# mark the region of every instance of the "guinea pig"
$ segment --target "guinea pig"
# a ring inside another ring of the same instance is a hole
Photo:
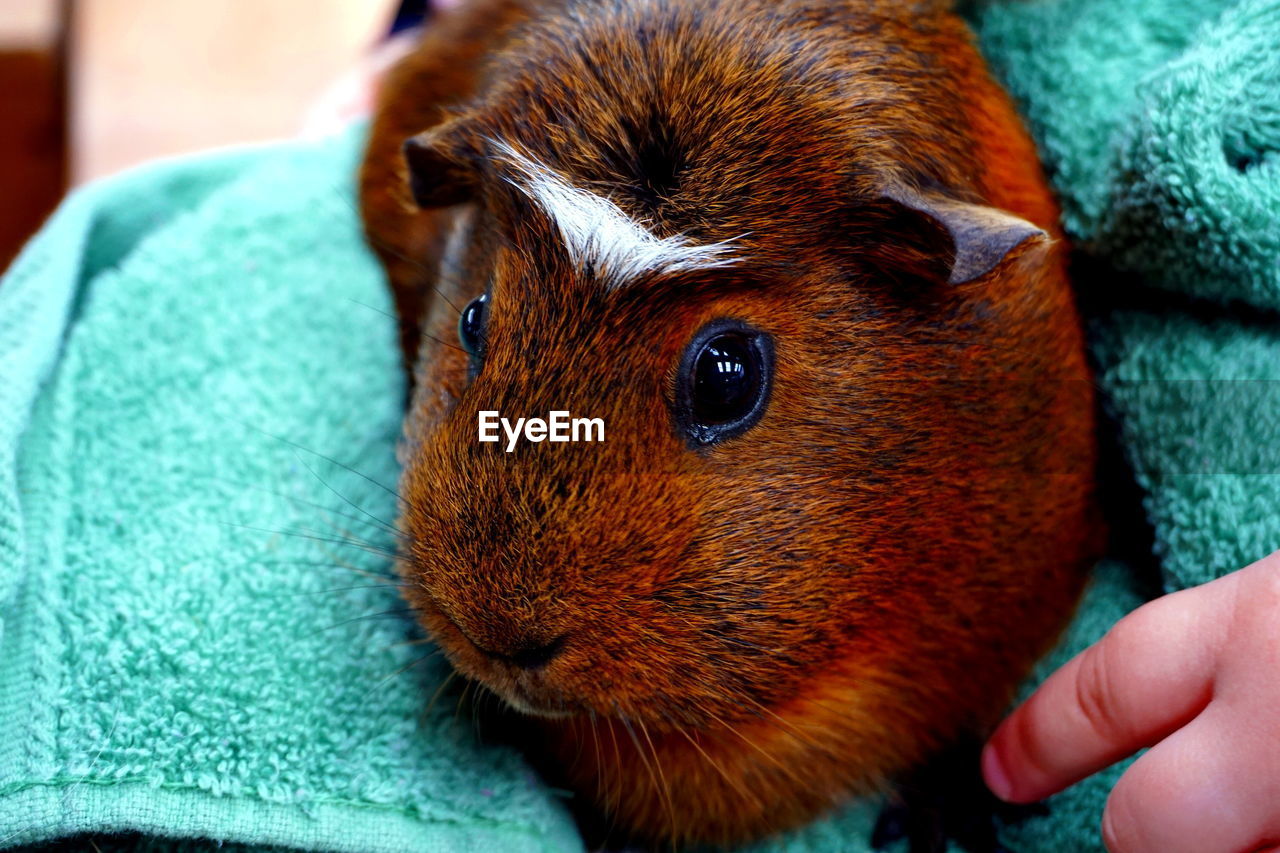
[[[1030,139],[948,3],[883,0],[472,0],[440,16],[383,84],[360,177],[362,219],[394,290],[413,387],[401,442],[405,597],[456,669],[530,717],[568,784],[631,836],[663,844],[742,842],[800,824],[855,795],[888,790],[961,740],[985,734],[1070,617],[1102,537],[1095,493],[1094,398],[1054,204]],[[484,418],[542,418],[552,411],[600,420],[603,441],[484,440]]]

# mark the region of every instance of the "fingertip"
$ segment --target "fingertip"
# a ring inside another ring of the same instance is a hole
[[[991,792],[998,798],[1004,801],[1012,801],[1013,795],[1013,785],[1000,752],[993,742],[989,742],[984,748],[980,758],[983,778]]]
[[[1033,771],[1033,765],[1028,761],[1024,747],[1028,717],[1023,709],[1019,708],[1001,724],[987,742],[980,757],[981,772],[988,787],[996,797],[1006,802],[1018,804],[1033,803],[1054,792],[1055,788],[1036,784],[1037,775]]]
[[[1100,827],[1100,832],[1105,849],[1110,853],[1117,853],[1121,850],[1120,843],[1116,828],[1115,810],[1109,802],[1105,808]]]

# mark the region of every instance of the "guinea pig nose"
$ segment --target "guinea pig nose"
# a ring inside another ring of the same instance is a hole
[[[513,664],[523,669],[531,670],[543,667],[560,654],[565,645],[567,635],[562,635],[546,643],[527,642],[514,646],[509,653],[500,653],[484,650],[490,656]]]

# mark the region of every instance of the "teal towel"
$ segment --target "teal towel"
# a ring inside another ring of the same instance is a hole
[[[514,752],[476,743],[470,717],[456,717],[457,696],[447,694],[426,710],[445,667],[413,633],[386,575],[396,499],[376,482],[395,484],[394,446],[403,392],[389,301],[359,235],[350,186],[360,140],[353,136],[324,145],[265,148],[160,165],[82,191],[65,204],[0,285],[0,848],[82,833],[122,831],[335,851],[564,851],[582,847],[559,799],[534,779]]]
[[[1063,204],[1065,226],[1078,245],[1103,256],[1118,271],[1176,291],[1219,300],[1238,300],[1280,309],[1280,235],[1275,218],[1280,204],[1280,3],[1271,0],[1006,0],[974,4],[971,13],[985,56],[1024,109]]]
[[[417,640],[383,579],[395,499],[373,481],[394,482],[393,447],[400,396],[389,307],[376,270],[359,245],[349,185],[355,140],[286,146],[163,165],[86,191],[67,204],[0,285],[0,848],[97,830],[326,850],[580,850],[557,794],[540,786],[511,751],[475,743],[450,691],[424,714],[446,672]],[[1166,589],[1200,583],[1280,548],[1280,322],[1279,0],[1008,0],[970,5],[982,47],[1029,117],[1076,243],[1097,261],[1078,280],[1095,309],[1093,354],[1143,496]],[[1096,825],[1118,766],[1049,800],[1050,814],[1001,829],[1012,851],[1102,851]],[[1142,600],[1144,586],[1126,564],[1101,563],[1075,625],[1024,691]],[[864,800],[797,832],[753,846],[752,851],[864,851],[878,804]]]

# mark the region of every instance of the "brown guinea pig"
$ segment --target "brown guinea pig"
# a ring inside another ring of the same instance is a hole
[[[1028,136],[947,3],[882,0],[474,0],[440,17],[384,84],[360,180],[364,224],[394,287],[415,384],[402,443],[406,596],[456,668],[534,719],[569,784],[634,836],[665,842],[738,842],[799,824],[851,795],[885,789],[957,741],[986,731],[1070,616],[1101,535],[1094,500],[1094,402],[1053,203]],[[514,421],[555,411],[601,420],[603,442],[481,441],[483,411]]]

